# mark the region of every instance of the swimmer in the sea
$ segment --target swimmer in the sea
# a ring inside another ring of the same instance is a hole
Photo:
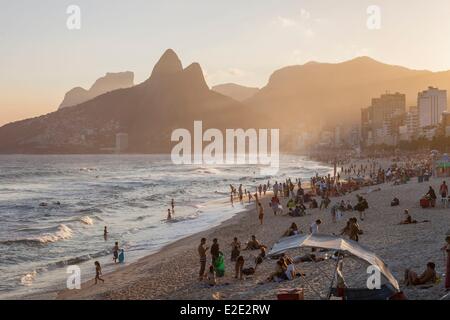
[[[105,226],[104,229],[104,239],[106,242],[108,235],[107,226]]]

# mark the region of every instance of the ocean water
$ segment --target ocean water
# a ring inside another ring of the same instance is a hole
[[[44,297],[44,293],[66,288],[67,266],[77,264],[81,269],[82,282],[93,277],[93,260],[100,260],[104,273],[124,266],[112,264],[112,248],[116,240],[125,251],[126,265],[176,240],[219,224],[244,209],[244,205],[236,204],[233,208],[229,202],[229,184],[240,185],[254,192],[256,186],[270,179],[272,184],[276,180],[280,181],[287,177],[307,179],[317,173],[322,175],[330,172],[333,168],[296,156],[283,155],[280,160],[280,170],[276,177],[260,176],[259,169],[254,166],[174,166],[167,155],[60,155],[56,156],[0,155],[0,299],[20,298],[25,296]],[[165,221],[172,197],[175,201],[175,216],[171,222]],[[103,226],[108,226],[109,236],[106,242],[103,236]]]

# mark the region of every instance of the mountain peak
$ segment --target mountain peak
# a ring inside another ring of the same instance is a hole
[[[163,75],[173,74],[179,72],[183,70],[181,61],[177,55],[172,49],[167,49],[161,57],[158,62],[153,69],[151,77],[153,78],[156,77]]]
[[[188,67],[184,69],[183,73],[185,77],[189,80],[191,84],[195,84],[201,88],[203,89],[207,89],[209,90],[208,86],[206,83],[202,69],[199,63],[193,63],[188,66]]]

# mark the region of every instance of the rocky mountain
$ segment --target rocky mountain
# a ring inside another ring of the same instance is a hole
[[[173,144],[170,140],[172,130],[179,128],[193,129],[193,120],[202,120],[205,130],[209,127],[221,129],[251,126],[255,126],[255,121],[249,117],[242,117],[243,104],[210,90],[205,81],[201,67],[198,63],[194,63],[183,69],[182,65],[175,52],[169,49],[162,56],[148,79],[142,83],[129,88],[114,90],[71,108],[63,108],[55,112],[35,118],[8,124],[0,128],[0,153],[95,153],[115,145],[115,137],[117,133],[129,133],[129,152],[152,153],[166,153],[171,151]]]
[[[119,89],[131,87],[134,85],[134,73],[128,71],[126,72],[112,73],[108,73],[104,76],[95,81],[89,90],[79,87],[74,88],[66,93],[64,99],[60,105],[59,109],[63,108],[77,105],[84,102],[92,99],[102,94]]]
[[[212,90],[219,93],[232,98],[238,101],[242,102],[250,98],[256,94],[259,90],[259,88],[249,87],[244,86],[232,83],[229,83],[225,84],[217,85],[213,87],[212,86]]]
[[[385,64],[367,57],[362,57],[340,63],[325,63],[311,62],[303,65],[291,66],[275,71],[271,76],[267,85],[246,102],[253,112],[273,113],[272,124],[278,126],[289,129],[304,124],[311,126],[317,126],[322,123],[333,124],[359,124],[360,118],[360,109],[371,105],[371,99],[389,91],[393,93],[398,91],[407,95],[407,105],[416,105],[418,92],[426,89],[431,85],[450,90],[450,71],[442,72],[434,72],[408,69],[403,67]]]
[[[303,65],[291,66],[275,71],[271,76],[267,85],[243,103],[210,89],[206,83],[200,65],[194,62],[185,69],[174,51],[169,49],[161,57],[147,80],[132,87],[111,91],[79,104],[73,108],[63,108],[47,115],[8,124],[0,128],[0,153],[97,153],[114,146],[116,133],[129,133],[129,152],[152,153],[169,153],[173,146],[170,139],[173,130],[179,128],[192,129],[194,120],[203,120],[204,129],[211,128],[276,128],[280,129],[280,146],[283,151],[289,151],[289,143],[283,143],[295,137],[306,127],[320,128],[324,124],[359,124],[361,108],[369,106],[372,99],[388,91],[406,93],[408,105],[415,105],[418,92],[432,86],[450,90],[450,71],[436,72],[408,69],[403,67],[384,64],[367,57],[363,57],[336,64],[312,62]]]

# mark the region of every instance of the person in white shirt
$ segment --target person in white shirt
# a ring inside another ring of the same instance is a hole
[[[323,222],[319,219],[317,220],[313,223],[310,226],[310,233],[313,235],[319,233],[319,225]]]

